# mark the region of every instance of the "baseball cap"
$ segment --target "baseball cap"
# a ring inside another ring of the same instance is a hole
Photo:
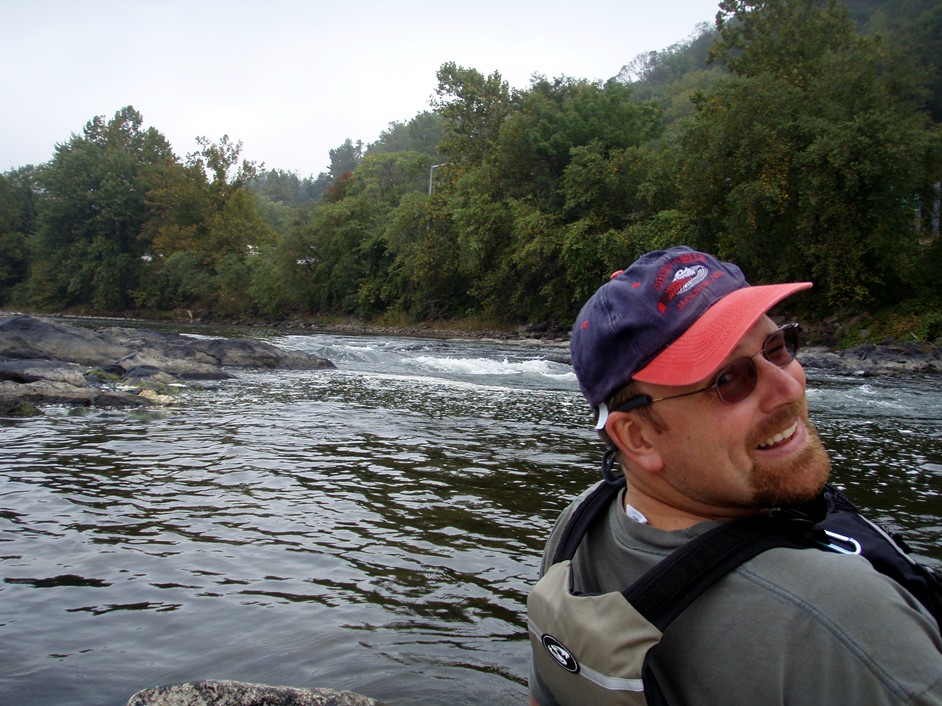
[[[583,394],[591,406],[598,407],[619,388],[631,380],[674,386],[690,385],[706,378],[718,368],[757,320],[777,303],[794,293],[812,287],[810,282],[750,286],[738,266],[684,246],[646,253],[625,270],[617,272],[584,305],[574,324],[571,339],[572,363]]]

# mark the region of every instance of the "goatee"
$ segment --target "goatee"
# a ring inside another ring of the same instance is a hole
[[[763,463],[761,459],[756,460],[753,469],[753,479],[754,499],[757,506],[770,508],[784,505],[801,503],[810,500],[820,493],[828,479],[831,465],[829,457],[814,426],[804,414],[799,414],[799,423],[804,425],[807,435],[806,443],[799,453],[784,463]],[[783,428],[780,422],[777,427],[771,428]]]

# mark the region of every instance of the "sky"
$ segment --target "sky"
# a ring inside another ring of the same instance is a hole
[[[50,160],[57,144],[64,144],[98,114],[109,118],[129,104],[142,115],[145,127],[154,127],[166,137],[180,159],[197,150],[197,136],[216,142],[224,135],[243,144],[243,158],[305,177],[327,171],[330,151],[348,139],[370,144],[394,121],[405,122],[430,107],[439,66],[450,61],[488,76],[496,71],[514,88],[527,89],[534,74],[605,81],[638,55],[687,40],[703,22],[712,23],[720,0],[467,0],[458,3],[445,0],[187,0],[0,0],[0,98],[0,172]]]

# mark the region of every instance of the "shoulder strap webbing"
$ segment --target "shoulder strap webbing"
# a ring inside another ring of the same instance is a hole
[[[806,548],[811,546],[811,523],[803,526],[763,516],[740,519],[725,523],[695,538],[676,550],[624,591],[623,595],[646,619],[662,631],[700,595],[721,578],[748,560],[769,549],[777,547]]]
[[[762,515],[725,523],[695,538],[676,550],[624,591],[623,595],[646,619],[662,631],[703,592],[719,579],[746,561],[770,548],[783,546],[801,548],[810,547],[814,524],[797,518],[778,518]],[[601,512],[605,510],[626,485],[622,477],[618,482],[600,482],[574,510],[562,534],[552,563],[573,558],[583,537]]]
[[[608,507],[618,494],[626,485],[626,481],[623,475],[615,482],[602,481],[575,507],[562,533],[553,559],[552,564],[571,559],[575,554],[581,541],[598,514]]]

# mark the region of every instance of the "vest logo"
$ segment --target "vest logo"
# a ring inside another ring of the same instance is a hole
[[[579,665],[572,653],[557,639],[548,634],[542,636],[541,641],[543,645],[556,662],[566,670],[574,674],[579,673]]]

